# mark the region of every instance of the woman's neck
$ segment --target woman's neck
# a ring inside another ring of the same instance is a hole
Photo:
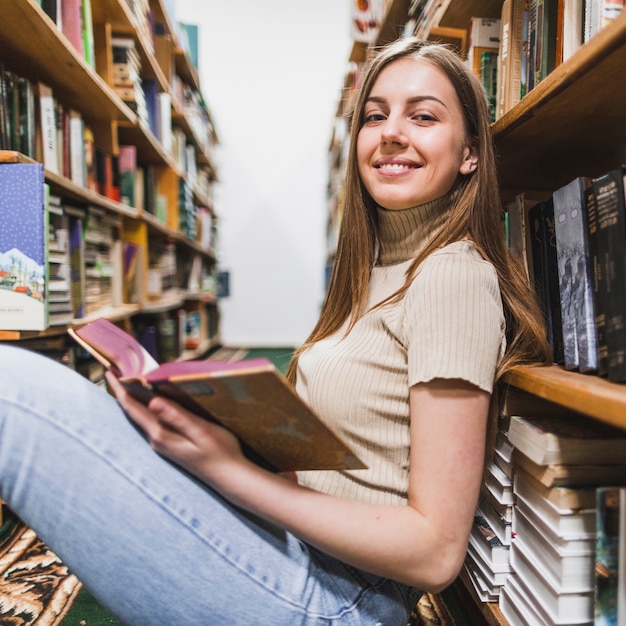
[[[381,207],[377,208],[380,245],[377,265],[391,265],[403,262],[415,257],[437,233],[445,222],[452,204],[453,193],[432,201],[403,210],[388,210]]]

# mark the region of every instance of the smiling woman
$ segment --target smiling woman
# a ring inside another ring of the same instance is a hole
[[[367,622],[404,626],[422,592],[438,593],[456,578],[465,557],[496,405],[495,383],[513,365],[550,359],[538,307],[521,268],[510,258],[503,240],[488,108],[482,87],[458,57],[443,46],[406,38],[381,51],[368,68],[353,117],[345,190],[345,206],[335,266],[318,325],[292,358],[287,374],[298,393],[365,463],[366,469],[299,472],[297,479],[270,472],[247,460],[232,432],[157,394],[146,405],[134,399],[111,371],[106,376],[113,398],[65,367],[23,350],[0,346],[0,361],[11,364],[0,378],[0,493],[106,607],[126,624],[246,624],[359,626]]]
[[[386,67],[381,73],[365,105],[362,125],[357,138],[357,155],[360,175],[367,190],[380,206],[392,210],[409,208],[439,198],[450,190],[459,174],[469,175],[475,170],[478,156],[474,140],[468,135],[458,97],[446,75],[429,61],[406,58]]]

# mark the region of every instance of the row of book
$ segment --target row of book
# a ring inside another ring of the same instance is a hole
[[[626,249],[625,184],[626,168],[620,167],[594,178],[577,177],[553,193],[550,198],[537,202],[520,193],[507,207],[507,226],[510,249],[523,263],[542,303],[556,361],[569,370],[598,374],[616,382],[626,382],[626,312],[623,306],[626,289],[626,266],[623,253]]]
[[[494,457],[472,531],[464,569],[482,601],[497,602],[511,626],[622,624],[626,619],[626,437],[622,430],[604,425],[578,414],[567,413],[552,406],[541,408],[525,399],[514,413],[502,418]]]
[[[95,51],[91,0],[38,0],[39,5],[69,41],[75,50],[85,61],[91,67],[95,69]]]
[[[159,214],[163,222],[178,228],[177,220],[168,220],[168,211],[167,198],[158,189],[157,165],[138,165],[137,147],[133,145],[120,145],[118,155],[109,154],[97,147],[93,131],[77,110],[65,108],[56,98],[51,88],[40,82],[36,83],[0,68],[0,149],[13,150],[42,162],[48,172],[64,176],[77,185],[98,193],[106,197],[155,214]],[[195,146],[188,141],[182,129],[173,129],[167,116],[168,142],[174,156],[181,189],[190,188],[192,204],[199,197],[207,203],[211,200],[211,173],[207,167],[197,167]],[[195,206],[184,206],[185,234],[193,233]],[[170,103],[168,94],[164,94],[165,109],[169,112]],[[151,114],[162,120],[155,106],[150,106]],[[170,195],[170,202],[175,205],[177,190]]]
[[[502,116],[558,66],[572,56],[578,49],[618,16],[624,5],[624,0],[504,0],[501,14],[496,118]]]
[[[467,63],[481,80],[488,98],[494,121],[509,110],[561,63],[569,58],[599,31],[619,15],[624,5],[624,0],[503,0],[500,18],[476,16],[471,18],[467,29],[459,37],[457,46],[462,54],[467,54]],[[435,39],[439,36],[434,29],[449,5],[449,1],[415,0],[410,3],[408,17],[403,32],[404,36],[413,35]],[[469,42],[468,50],[463,49],[464,40]]]
[[[44,330],[51,325],[69,325],[74,319],[130,303],[142,304],[147,300],[165,299],[173,291],[206,298],[215,298],[217,287],[214,263],[196,251],[182,256],[171,244],[147,248],[147,239],[132,240],[126,237],[120,215],[92,205],[80,206],[52,193],[44,180],[43,165],[38,163],[1,163],[0,169],[0,330]],[[197,238],[208,248],[215,245],[215,221],[210,210],[201,209]],[[146,276],[143,271],[144,263],[149,268]]]

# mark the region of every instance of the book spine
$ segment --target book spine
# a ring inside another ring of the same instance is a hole
[[[618,626],[618,602],[620,539],[620,518],[624,516],[621,504],[622,499],[621,495],[622,489],[599,487],[597,491],[596,524],[596,538],[594,594],[594,624],[598,626]]]
[[[609,380],[619,382],[626,380],[626,310],[623,305],[626,285],[626,260],[623,253],[626,248],[626,225],[624,193],[623,168],[619,168],[593,180],[593,187],[596,216],[596,266],[595,271],[599,272],[604,318],[604,340],[606,345],[607,373]]]
[[[564,353],[564,365],[566,369],[578,369],[582,372],[591,372],[597,370],[598,364],[597,334],[595,324],[595,310],[591,282],[590,262],[585,200],[585,189],[590,182],[580,176],[558,190],[553,195],[555,218],[555,228],[560,289]]]

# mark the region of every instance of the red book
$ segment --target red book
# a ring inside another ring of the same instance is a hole
[[[81,9],[81,0],[61,0],[62,30],[63,34],[67,37],[79,54],[84,57],[83,35]]]

